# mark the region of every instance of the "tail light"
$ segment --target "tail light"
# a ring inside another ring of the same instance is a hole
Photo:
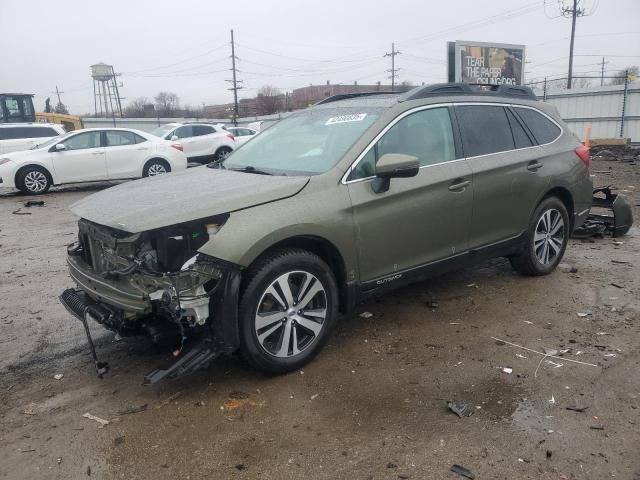
[[[589,168],[590,162],[590,152],[588,147],[584,145],[581,145],[575,149],[575,152],[580,159],[581,159],[584,164],[586,168]]]
[[[179,143],[173,143],[172,142],[171,147],[176,149],[182,152],[183,150],[183,146]]]
[[[228,132],[226,136],[232,141],[235,141],[235,138],[233,134],[229,133]]]

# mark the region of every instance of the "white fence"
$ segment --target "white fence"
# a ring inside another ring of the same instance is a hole
[[[626,90],[624,85],[608,86],[571,90],[539,96],[540,100],[552,103],[559,111],[562,117],[572,130],[584,141],[588,126],[592,127],[591,138],[630,138],[633,143],[640,143],[640,81],[628,83]],[[166,123],[188,121],[205,121],[229,124],[229,119],[139,118],[106,118],[84,117],[83,121],[86,128],[113,126],[138,129],[149,132]],[[268,124],[285,117],[288,113],[239,119],[237,124],[242,125],[261,120]]]
[[[544,97],[539,95],[539,99],[555,105],[564,120],[580,139],[585,140],[588,126],[592,127],[591,138],[630,138],[633,143],[640,143],[640,81],[628,83],[625,94],[625,85],[620,85],[575,89],[548,94]]]

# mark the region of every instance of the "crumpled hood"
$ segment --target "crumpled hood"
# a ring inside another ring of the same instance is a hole
[[[92,222],[132,233],[136,233],[166,226],[204,218],[278,200],[292,196],[300,192],[309,181],[309,177],[296,177],[272,176],[201,167],[195,167],[184,171],[151,177],[118,185],[89,196],[73,204],[70,210],[75,214]]]

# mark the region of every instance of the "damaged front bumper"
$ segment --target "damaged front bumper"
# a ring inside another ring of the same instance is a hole
[[[186,232],[173,230],[151,234],[122,234],[81,220],[79,240],[67,248],[67,259],[70,275],[77,287],[63,292],[59,299],[67,309],[84,324],[91,350],[99,375],[105,373],[107,365],[98,361],[87,322],[94,321],[122,336],[149,336],[157,343],[169,346],[174,356],[173,366],[154,370],[147,380],[152,383],[166,376],[191,371],[202,366],[218,355],[235,351],[239,345],[237,314],[240,268],[196,252],[204,241],[192,242],[201,232],[192,232],[193,226],[182,227]]]
[[[612,187],[600,187],[593,190],[592,207],[588,213],[586,220],[577,228],[574,231],[572,236],[576,238],[582,238],[594,236],[601,236],[608,234],[614,237],[619,237],[625,235],[633,225],[633,215],[631,205],[626,196],[612,191],[616,190]]]

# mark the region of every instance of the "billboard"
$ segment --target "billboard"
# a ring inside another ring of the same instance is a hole
[[[447,43],[448,73],[448,82],[455,82],[489,84],[504,84],[519,85],[523,84],[524,80],[525,46],[519,45],[464,41],[456,41]]]

